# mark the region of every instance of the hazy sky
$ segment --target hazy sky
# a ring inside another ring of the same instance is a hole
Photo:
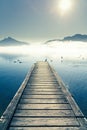
[[[18,39],[19,39],[32,42],[43,42],[50,39],[59,38],[63,38],[64,36],[76,34],[76,33],[87,34],[87,0],[69,0],[67,1],[71,1],[71,8],[66,11],[65,12],[59,8],[59,2],[62,0],[0,0],[0,39],[4,37],[10,36],[15,38]]]

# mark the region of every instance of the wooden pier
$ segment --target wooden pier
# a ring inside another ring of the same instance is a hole
[[[2,116],[0,120],[0,130],[87,130],[87,121],[76,103],[72,97],[70,93],[66,88],[63,82],[52,67],[47,63],[49,62],[38,62],[34,64],[31,70],[27,75],[25,79],[14,97],[8,106],[6,110]]]

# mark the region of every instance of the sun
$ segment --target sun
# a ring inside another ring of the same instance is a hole
[[[72,3],[71,0],[60,0],[58,4],[59,11],[63,14],[64,14],[69,11],[72,7]]]

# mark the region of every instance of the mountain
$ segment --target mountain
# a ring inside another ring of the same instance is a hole
[[[78,34],[74,34],[76,35],[64,37],[63,39],[56,39],[50,40],[44,43],[47,44],[54,41],[78,41],[87,42],[87,35]]]
[[[0,41],[0,46],[15,46],[26,45],[30,45],[28,43],[24,42],[18,41],[10,37],[6,37],[8,38],[4,38],[4,39]]]
[[[47,44],[51,42],[57,41],[61,41],[58,39],[52,39],[54,40],[49,40],[44,43]]]
[[[87,42],[87,35],[78,34],[74,34],[76,35],[64,37],[65,38],[61,41],[78,41]]]

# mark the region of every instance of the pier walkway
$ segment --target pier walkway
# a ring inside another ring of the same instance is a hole
[[[66,88],[64,84],[60,78],[56,73],[52,67],[47,63],[49,62],[39,62],[35,63],[31,70],[31,71],[26,77],[24,81],[20,87],[18,91],[14,97],[9,105],[1,118],[0,123],[0,130],[87,130],[87,122],[84,116],[81,111],[72,97],[70,93]]]

